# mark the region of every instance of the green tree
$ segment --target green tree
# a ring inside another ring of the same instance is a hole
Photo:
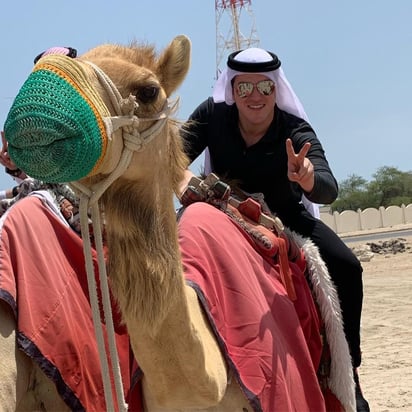
[[[363,207],[368,201],[367,181],[363,178],[354,174],[349,176],[349,178],[344,180],[339,183],[339,195],[335,202],[334,201],[331,205],[332,210],[340,212],[344,210],[356,210]]]
[[[384,166],[377,170],[377,171],[373,176],[374,180],[371,181],[368,186],[368,191],[375,194],[378,201],[379,206],[383,206],[386,207],[391,205],[395,205],[399,206],[403,203],[408,204],[412,202],[412,172],[403,172],[394,167]]]
[[[384,166],[377,170],[372,179],[369,183],[363,178],[357,175],[350,175],[349,178],[339,183],[339,196],[336,201],[331,204],[332,211],[336,211],[365,209],[369,207],[378,208],[381,206],[386,207],[393,205],[401,206],[403,204],[407,204],[412,203],[412,172],[403,172],[394,167]]]

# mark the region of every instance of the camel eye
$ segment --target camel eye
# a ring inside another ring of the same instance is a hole
[[[154,101],[157,97],[159,93],[159,88],[155,86],[143,86],[145,87],[141,87],[136,91],[136,95],[137,99],[143,103],[149,103]]]

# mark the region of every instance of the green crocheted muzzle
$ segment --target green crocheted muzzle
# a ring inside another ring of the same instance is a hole
[[[111,116],[99,95],[95,92],[79,62],[65,56],[52,55],[42,58],[27,79],[17,95],[9,112],[4,126],[5,136],[8,142],[8,151],[11,158],[27,175],[48,182],[66,182],[75,181],[92,174],[101,163],[107,148],[108,138],[102,117]]]

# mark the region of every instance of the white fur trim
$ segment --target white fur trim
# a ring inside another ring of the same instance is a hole
[[[326,336],[330,348],[331,356],[331,367],[330,376],[328,380],[328,385],[330,389],[340,401],[347,412],[356,412],[355,386],[351,358],[348,345],[345,337],[340,305],[336,289],[330,276],[326,265],[320,255],[318,248],[310,239],[306,239],[294,232],[287,231],[290,238],[296,242],[298,246],[303,249],[307,263],[308,272],[313,288],[314,297],[319,307],[322,318],[325,325]]]

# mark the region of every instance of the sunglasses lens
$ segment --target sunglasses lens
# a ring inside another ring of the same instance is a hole
[[[256,84],[258,91],[263,95],[267,96],[271,94],[272,93],[274,89],[274,85],[273,81],[269,80],[263,80],[259,82]]]
[[[252,94],[254,86],[253,83],[249,82],[239,82],[237,86],[237,92],[239,96],[239,97],[244,98]]]
[[[250,82],[240,82],[237,86],[237,93],[239,97],[244,98],[250,96],[253,92],[255,86],[254,83]],[[274,82],[271,80],[262,80],[262,81],[257,82],[256,87],[260,94],[264,95],[265,96],[269,96],[274,90]]]

